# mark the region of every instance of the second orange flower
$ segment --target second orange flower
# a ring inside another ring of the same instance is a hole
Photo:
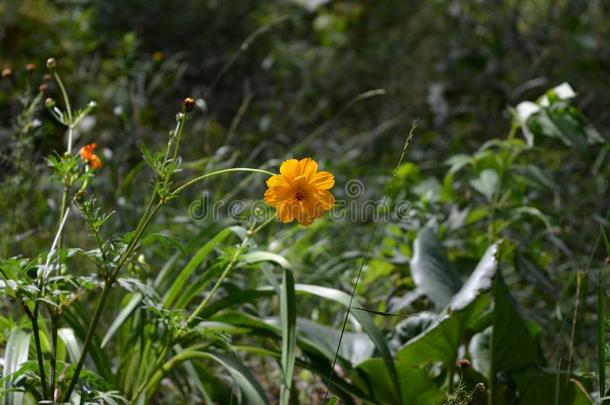
[[[81,159],[87,163],[92,169],[97,169],[101,168],[102,164],[101,159],[94,153],[93,153],[97,145],[95,143],[91,143],[82,147],[79,152]]]

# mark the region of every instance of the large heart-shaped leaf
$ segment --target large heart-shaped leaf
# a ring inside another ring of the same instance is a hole
[[[427,227],[420,231],[414,243],[414,253],[410,264],[412,277],[419,290],[420,290],[433,302],[438,309],[444,308],[450,301],[453,296],[458,292],[461,286],[461,282],[458,274],[451,266],[444,249],[438,240],[433,230]]]

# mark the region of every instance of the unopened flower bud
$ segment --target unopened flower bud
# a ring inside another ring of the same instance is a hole
[[[55,100],[51,98],[47,98],[45,101],[45,104],[46,108],[51,109],[55,107],[56,105],[56,104]]]
[[[470,367],[470,364],[469,360],[465,359],[458,359],[456,363],[457,367],[463,370],[464,369],[466,369]]]
[[[97,103],[94,101],[89,101],[88,106],[89,109],[93,109],[97,108]]]
[[[485,384],[481,382],[480,382],[476,385],[475,389],[482,392],[486,390]]]
[[[12,75],[12,70],[9,68],[4,68],[2,71],[1,75],[4,79],[4,77],[8,77]]]
[[[47,73],[43,75],[42,78],[43,81],[46,82],[50,81],[52,78],[53,77],[49,74]]]
[[[176,118],[177,121],[181,121],[185,119],[186,115],[186,114],[182,112],[178,112],[180,113],[177,113]]]
[[[193,109],[195,105],[195,101],[193,98],[189,97],[188,97],[184,99],[183,104],[183,111],[187,113],[190,113]]]
[[[43,83],[41,84],[40,84],[38,89],[40,93],[41,92],[44,93],[47,89],[47,85]]]
[[[30,63],[26,65],[26,71],[31,72],[33,72],[36,68],[35,64]]]
[[[52,69],[54,69],[57,65],[57,63],[55,59],[53,58],[48,58],[47,61],[47,68]]]

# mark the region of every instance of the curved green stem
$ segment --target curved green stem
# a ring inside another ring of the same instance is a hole
[[[248,172],[265,174],[272,176],[277,174],[263,169],[245,168],[230,168],[228,169],[224,169],[208,173],[192,179],[180,186],[170,193],[170,196],[174,197],[184,190],[192,185],[211,177],[222,174],[226,173],[235,172]]]
[[[249,230],[239,247],[232,256],[226,267],[212,288],[201,303],[199,305],[191,314],[187,320],[188,325],[192,324],[195,319],[202,310],[204,309],[230,272],[236,264],[239,257],[246,247],[252,236],[265,226],[271,222],[275,217],[271,217],[257,227]]]
[[[212,288],[208,293],[204,299],[198,306],[191,314],[187,320],[187,324],[189,325],[193,323],[197,316],[209,302],[237,262],[237,260],[245,248],[251,236],[249,232],[248,234],[244,239],[237,250],[235,251],[226,267]]]

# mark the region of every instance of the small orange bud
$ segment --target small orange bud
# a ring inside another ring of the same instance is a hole
[[[4,77],[8,77],[12,75],[12,70],[9,68],[4,68],[2,71],[1,76]]]
[[[26,71],[31,72],[35,70],[36,68],[35,64],[30,63],[26,65]]]
[[[48,82],[49,81],[53,78],[52,77],[50,74],[47,73],[43,75],[42,79],[44,82]]]
[[[40,84],[38,89],[40,93],[41,92],[44,93],[47,89],[47,85],[45,83],[41,83],[43,84]]]

